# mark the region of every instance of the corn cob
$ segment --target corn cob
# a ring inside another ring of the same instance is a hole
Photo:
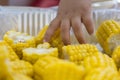
[[[120,77],[120,68],[118,69],[119,75]]]
[[[98,52],[99,52],[97,48],[96,47],[96,46],[88,44],[83,44],[79,45],[71,45],[65,46],[62,48],[64,56],[65,56],[65,59],[67,59],[77,64],[78,64],[82,63],[80,62],[83,61],[84,58],[88,56],[96,54]]]
[[[94,68],[101,67],[108,67],[108,66],[113,68],[113,69],[117,70],[117,68],[112,58],[111,59],[108,55],[104,54],[103,54],[99,52],[98,54],[92,55],[87,57],[83,60],[82,64],[82,66],[83,64],[87,71],[88,71]]]
[[[18,61],[13,61],[10,63],[10,67],[11,67],[13,73],[23,74],[31,77],[33,76],[33,66],[28,62],[21,60],[16,60]]]
[[[86,75],[84,80],[120,80],[120,76],[119,76],[117,71],[110,67],[105,67],[107,68],[97,68],[93,69]]]
[[[40,79],[47,80],[81,80],[82,76],[83,78],[84,73],[84,69],[81,65],[81,67],[79,67],[75,64],[71,62],[66,62],[68,61],[61,60],[57,58],[49,56],[45,57],[43,57],[38,60],[34,65],[35,76],[35,80],[42,80]]]
[[[108,67],[108,66],[113,68],[113,69],[117,70],[116,66],[112,58],[111,58],[107,55],[105,54],[100,53],[90,56],[87,57],[83,60],[82,65],[84,65],[85,69],[88,71],[98,67]]]
[[[0,46],[0,80],[7,80],[10,76],[11,69],[8,67],[10,62],[8,58],[8,53],[5,46]]]
[[[2,49],[7,51],[8,58],[12,61],[17,60],[19,60],[18,56],[16,54],[10,46],[4,41],[0,41],[0,46],[5,48],[7,49]]]
[[[51,38],[49,43],[50,43],[52,47],[57,47],[59,51],[59,57],[60,57],[64,56],[62,54],[62,46],[64,45],[61,38],[60,33],[60,29],[58,29]],[[47,32],[48,26],[45,26],[38,34],[36,37],[36,43],[38,44],[43,43],[43,38],[45,34],[46,30]]]
[[[18,70],[21,74],[22,72],[22,68],[24,68],[26,67],[24,67],[22,66],[25,66],[25,63],[18,61],[20,60],[12,61],[10,62],[9,56],[8,53],[8,49],[6,49],[6,46],[0,46],[0,80],[18,80],[20,79],[20,80],[33,80],[28,78],[28,79],[27,78],[26,76],[26,78],[25,77],[20,74],[19,75],[20,75],[19,78],[19,79],[18,79],[18,75],[16,75],[17,72],[18,74]],[[26,66],[30,66],[31,65],[26,62]],[[27,67],[26,68],[27,69],[28,68],[29,71],[28,72],[32,71],[29,69],[31,67]],[[24,70],[23,73],[28,73],[26,72],[27,70]],[[20,64],[23,63],[23,65]],[[18,62],[17,64],[15,63]],[[22,79],[23,78],[25,78],[25,79]],[[16,68],[16,72],[15,70]],[[21,69],[21,73],[20,71]]]
[[[119,46],[115,48],[112,55],[112,58],[115,62],[118,68],[120,68],[120,51],[119,53],[120,49],[120,46]]]
[[[42,30],[40,30],[40,31],[36,37],[35,36],[36,42],[37,46],[38,44],[42,44],[43,43],[43,39],[46,32],[48,28],[48,26],[44,26]]]
[[[40,57],[47,56],[51,56],[58,57],[58,49],[56,48],[50,48],[50,45],[47,43],[43,44],[38,45],[38,48],[27,48],[23,50],[23,60],[29,61],[30,63],[34,64]]]
[[[24,33],[22,33],[14,31],[8,31],[4,36],[4,40],[10,45],[19,57],[21,60],[22,56],[22,49],[30,47],[35,47],[35,38]]]
[[[120,37],[119,39],[120,33],[120,25],[116,22],[113,20],[109,20],[104,22],[103,22],[99,28],[98,29],[96,33],[96,36],[98,41],[106,53],[111,56],[112,54],[112,52],[116,46],[120,45]]]

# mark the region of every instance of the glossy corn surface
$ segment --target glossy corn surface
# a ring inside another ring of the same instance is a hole
[[[17,55],[11,47],[12,46],[10,46],[4,41],[0,41],[0,46],[6,48],[2,50],[5,50],[7,54],[9,59],[12,61],[19,60],[18,56]]]
[[[81,60],[82,62],[84,58],[88,56],[96,54],[98,52],[99,52],[96,46],[88,44],[83,44],[79,45],[71,45],[65,46],[62,48],[63,52],[64,55],[66,59],[76,63],[76,64],[80,64],[81,62]]]
[[[116,46],[120,45],[120,37],[119,39],[120,33],[120,27],[119,23],[113,20],[106,20],[108,21],[104,21],[99,27],[96,33],[96,36],[98,41],[104,50],[105,52],[106,53],[111,56],[112,54],[112,52]]]
[[[10,67],[8,67],[10,63],[8,62],[10,62],[8,58],[9,57],[7,51],[6,52],[6,47],[4,46],[0,46],[0,80],[6,80],[11,77],[10,76],[11,69],[8,68]]]
[[[104,67],[103,68],[107,67],[111,67],[115,70],[117,70],[116,64],[115,63],[112,58],[111,59],[108,55],[101,53],[100,53],[86,57],[83,61],[82,65],[84,65],[84,66],[88,72],[93,69],[95,68],[102,67],[100,68]]]
[[[86,76],[84,80],[120,80],[120,76],[119,76],[117,71],[110,67],[105,67],[107,68],[96,68],[91,70]]]
[[[21,60],[17,60],[19,61],[13,61],[10,63],[10,67],[11,67],[14,73],[16,73],[26,75],[32,77],[33,75],[33,66],[28,62]]]
[[[75,64],[71,62],[66,61],[58,59],[59,58],[52,57],[48,56],[50,57],[45,57],[38,60],[34,65],[34,69],[36,77],[36,79],[34,80],[42,80],[40,79],[47,80],[81,80],[84,74],[84,69],[83,67],[79,67]]]
[[[112,55],[112,58],[115,62],[118,68],[120,68],[120,46],[119,46],[115,48]]]

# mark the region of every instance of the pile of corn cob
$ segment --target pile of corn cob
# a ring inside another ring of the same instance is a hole
[[[60,35],[60,30],[57,30],[55,35],[53,35],[49,43],[44,43],[43,40],[44,35],[48,27],[49,26],[46,26],[39,32],[37,36],[34,37],[27,34],[14,31],[8,31],[4,36],[3,41],[0,41],[0,80],[120,80],[120,56],[119,49],[120,51],[119,41],[120,25],[116,22],[112,20],[108,20],[108,21],[103,22],[96,32],[96,36],[98,40],[98,41],[104,50],[103,52],[100,52],[95,45],[89,44],[65,45],[63,44]],[[103,54],[106,53],[108,54]]]

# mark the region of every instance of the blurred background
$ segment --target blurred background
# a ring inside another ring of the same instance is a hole
[[[12,6],[26,6],[39,7],[46,7],[57,6],[60,0],[0,0],[0,5],[9,6],[7,5]],[[120,0],[92,0],[94,4],[95,3],[102,3],[104,5],[105,2],[105,5],[108,5],[113,3],[113,1],[116,2],[120,2]],[[95,5],[98,6],[100,5]],[[106,4],[106,2],[107,2],[107,3]]]
[[[6,5],[13,6],[26,6],[39,7],[49,7],[58,5],[59,1],[60,0],[0,0],[0,5],[8,6]]]
[[[33,0],[0,0],[0,5],[5,5],[6,7],[6,5],[19,6],[29,6]]]

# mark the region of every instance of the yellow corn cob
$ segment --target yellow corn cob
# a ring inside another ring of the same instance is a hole
[[[10,45],[19,57],[21,60],[22,56],[22,49],[30,47],[35,47],[35,38],[24,33],[22,33],[14,31],[8,31],[4,36],[4,40]]]
[[[65,46],[62,48],[64,56],[65,56],[65,58],[71,61],[77,63],[75,64],[80,64],[83,59],[88,56],[96,54],[98,52],[99,52],[97,48],[96,47],[96,46],[88,44],[83,44],[79,45],[71,45]]]
[[[4,41],[0,41],[0,46],[5,48],[7,48],[2,50],[6,50],[8,56],[11,61],[18,60],[19,60],[18,56],[16,54],[10,46]]]
[[[82,66],[83,64],[87,71],[88,71],[98,67],[108,67],[108,66],[113,68],[113,69],[117,70],[117,68],[112,58],[111,58],[107,55],[105,54],[100,53],[90,56],[86,57],[83,61],[82,64]]]
[[[11,67],[13,73],[23,74],[29,76],[33,76],[33,66],[28,62],[21,60],[16,60],[18,61],[13,61],[10,63],[10,67]]]
[[[62,49],[62,48],[64,45],[62,41],[62,39],[60,35],[60,30],[58,29],[54,34],[51,39],[50,42],[51,46],[53,47],[57,47],[59,51],[59,57],[62,58],[63,58]]]
[[[118,69],[119,71],[118,70],[119,73],[119,77],[120,75],[120,68]]]
[[[10,62],[8,58],[8,53],[5,46],[0,46],[0,80],[7,80],[10,76],[11,69],[8,67],[10,63]]]
[[[14,75],[13,73],[11,79],[8,80],[33,80],[33,79],[27,76],[22,74],[18,74],[14,73]]]
[[[23,60],[29,61],[29,62],[33,64],[41,57],[45,56],[49,56],[50,55],[51,56],[58,57],[58,49],[56,48],[51,48],[49,47],[50,45],[46,43],[44,44],[42,44],[38,45],[38,48],[27,48],[23,50]]]
[[[68,61],[61,60],[57,58],[49,56],[45,57],[43,57],[38,60],[34,65],[35,79],[36,80],[42,80],[40,79],[47,80],[81,80],[84,74],[84,69],[81,65],[81,67],[79,67],[75,64],[71,62],[66,62]]]
[[[113,52],[112,57],[112,58],[115,62],[118,68],[120,68],[120,46],[118,46],[118,48],[117,46]]]
[[[11,63],[9,58],[9,55],[8,55],[8,50],[6,49],[6,46],[0,46],[0,80],[32,80],[32,79],[30,79],[20,74],[19,75],[16,75],[17,72],[19,70],[20,71],[20,68],[22,70],[22,68],[25,68],[25,67],[23,67],[23,65],[25,66],[25,64],[22,65],[20,61],[17,60],[16,61],[12,61]],[[26,69],[28,68],[29,71],[29,73],[31,70],[29,69],[29,67],[26,67]],[[29,66],[29,64],[28,63],[26,63],[26,66]],[[26,70],[23,71],[23,73],[26,73]],[[19,62],[18,64],[15,64],[16,62]],[[17,71],[15,71],[15,68]],[[16,72],[16,73],[13,72]],[[22,63],[24,63],[22,62]],[[6,45],[6,44],[5,44]],[[19,64],[19,65],[18,64]],[[17,66],[17,67],[16,67]],[[22,73],[22,72],[21,72]],[[23,79],[24,78],[24,79]]]
[[[38,34],[35,39],[36,39],[36,43],[37,45],[43,43],[43,39],[46,32],[48,28],[48,26],[44,26],[42,30],[40,30],[40,32]]]
[[[97,68],[93,69],[86,75],[84,80],[120,80],[120,76],[119,76],[117,71],[110,67],[105,67],[107,68]]]
[[[96,33],[96,36],[98,41],[103,48],[106,53],[111,56],[112,52],[116,46],[120,45],[120,37],[119,39],[120,33],[120,25],[116,22],[113,20],[110,20],[103,22],[98,29]]]
[[[60,54],[59,55],[61,58],[62,56],[62,48],[63,44],[60,34],[60,30],[58,29],[51,38],[50,43],[52,47],[57,47],[58,49]],[[45,26],[38,34],[36,37],[36,43],[38,44],[43,43],[43,38],[45,34],[46,30],[47,32],[48,26]]]

